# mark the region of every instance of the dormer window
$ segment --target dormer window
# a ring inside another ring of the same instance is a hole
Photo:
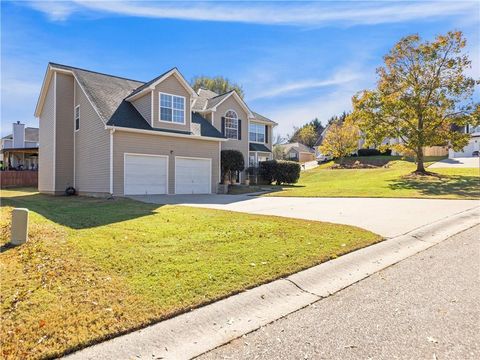
[[[185,124],[185,97],[168,94],[164,93],[160,93],[160,121],[172,123]]]
[[[225,136],[230,139],[239,139],[238,132],[238,117],[236,112],[232,110],[230,110],[226,112],[225,117]]]

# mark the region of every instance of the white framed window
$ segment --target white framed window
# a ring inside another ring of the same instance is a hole
[[[238,139],[238,117],[235,111],[231,110],[230,110],[226,112],[225,117],[225,136],[230,139]]]
[[[185,97],[179,96],[163,93],[159,93],[159,98],[160,118],[159,116],[160,121],[172,123],[185,124]]]
[[[75,131],[78,131],[80,126],[80,107],[78,104],[74,109],[74,127]]]
[[[250,123],[249,128],[249,140],[252,142],[264,143],[265,141],[265,125],[260,124],[256,123]]]

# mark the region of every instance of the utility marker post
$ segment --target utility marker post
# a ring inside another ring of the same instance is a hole
[[[15,208],[12,212],[11,237],[11,245],[20,245],[26,242],[28,238],[28,222],[29,210],[25,208]]]

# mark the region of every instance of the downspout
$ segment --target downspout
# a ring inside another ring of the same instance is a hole
[[[113,196],[113,135],[115,131],[115,128],[111,128],[110,131],[110,172],[109,191],[111,196]]]

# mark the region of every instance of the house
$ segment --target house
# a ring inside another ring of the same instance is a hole
[[[320,161],[330,160],[331,156],[324,154],[320,151],[320,148],[331,125],[331,123],[328,123],[319,136],[316,141],[314,145],[315,155],[315,159],[319,160]]]
[[[247,163],[271,156],[272,129],[277,123],[252,111],[234,90],[220,95],[207,90],[194,91],[176,67],[147,82],[143,82],[49,62],[35,111],[35,115],[39,120],[39,190],[44,193],[63,194],[66,188],[72,186],[81,194],[94,196],[150,194],[187,194],[214,193],[221,179],[220,166],[220,153],[222,149],[235,149],[241,151]],[[246,175],[242,172],[236,175],[237,182],[242,182]]]
[[[284,157],[288,160],[302,162],[312,161],[315,160],[315,150],[301,143],[296,142],[294,143],[283,144],[279,146],[283,149]]]
[[[467,134],[470,134],[469,142],[462,150],[457,152],[452,149],[448,149],[448,158],[470,157],[474,156],[474,152],[477,152],[476,156],[478,156],[478,152],[480,151],[480,126],[475,126],[467,125],[460,130],[460,131]]]
[[[2,167],[9,169],[24,170],[36,170],[38,166],[39,129],[32,127],[25,127],[25,124],[18,122],[12,124],[12,133],[2,138],[0,142],[0,160],[2,163]]]

